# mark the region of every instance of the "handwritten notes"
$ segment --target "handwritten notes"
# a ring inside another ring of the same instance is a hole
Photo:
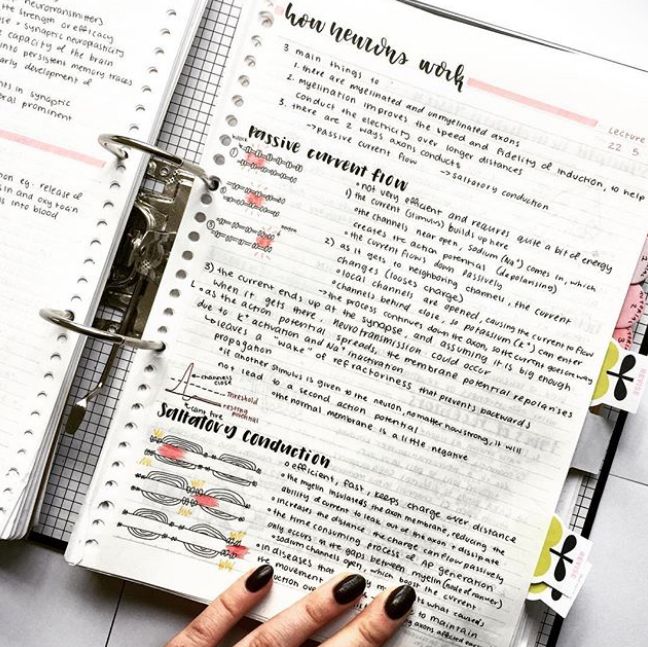
[[[65,385],[69,383],[81,347],[76,338],[39,319],[38,308],[49,307],[72,310],[77,322],[90,324],[143,167],[133,159],[120,164],[98,146],[97,138],[103,131],[147,138],[155,131],[169,94],[181,50],[189,46],[182,40],[196,25],[191,2],[176,10],[173,2],[135,2],[88,3],[77,0],[38,1],[8,0],[0,4],[0,228],[0,357],[0,537],[13,536],[25,531],[38,482],[46,463],[45,456],[63,404]],[[22,523],[14,517],[24,515]]]
[[[506,646],[511,638],[622,302],[646,233],[642,179],[648,171],[645,146],[635,155],[617,142],[611,126],[633,132],[641,122],[632,102],[619,101],[612,69],[597,62],[499,36],[387,2],[323,3],[291,2],[260,26],[253,14],[210,138],[208,167],[225,179],[220,196],[196,191],[148,329],[169,342],[163,356],[141,355],[91,499],[117,501],[114,512],[90,508],[68,558],[208,600],[229,578],[216,582],[187,556],[187,545],[201,544],[217,563],[232,551],[228,532],[245,531],[245,558],[235,560],[235,572],[260,559],[276,566],[278,588],[262,612],[271,613],[338,570],[357,570],[369,578],[371,594],[396,581],[412,583],[420,600],[397,644]],[[181,509],[193,519],[182,522],[184,547],[160,539]],[[171,580],[147,558],[152,544],[168,551],[161,558],[185,575]],[[195,495],[217,497],[219,506],[203,511]],[[196,524],[204,523],[221,535],[195,538]],[[170,485],[147,483],[161,470]],[[109,477],[120,483],[112,493],[101,485]],[[416,60],[437,61],[425,75]],[[187,483],[195,476],[206,483],[198,492]],[[157,500],[141,496],[142,478]],[[145,520],[130,517],[142,508]]]

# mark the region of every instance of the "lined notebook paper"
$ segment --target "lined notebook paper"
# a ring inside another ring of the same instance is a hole
[[[149,322],[148,333],[168,343],[164,354],[139,353],[67,557],[71,562],[145,582],[206,601],[253,563],[267,560],[275,566],[277,587],[259,612],[262,618],[278,610],[338,570],[357,570],[370,578],[370,594],[399,581],[414,584],[420,600],[397,644],[506,645],[511,640],[535,563],[585,416],[595,380],[646,233],[642,186],[648,170],[641,138],[648,91],[641,76],[588,59],[457,24],[389,2],[321,3],[305,0],[271,8],[265,3],[250,7],[220,111],[214,118],[205,166],[226,180],[219,196],[196,190]]]
[[[144,168],[138,159],[120,164],[96,144],[99,133],[114,131],[147,140],[156,134],[205,2],[114,2],[108,5],[75,1],[32,3],[23,0],[2,5],[3,35],[0,142],[1,272],[0,302],[3,310],[0,334],[2,347],[0,414],[0,538],[24,533],[49,447],[80,350],[75,337],[39,319],[38,308],[47,307],[73,311],[77,322],[90,323]]]

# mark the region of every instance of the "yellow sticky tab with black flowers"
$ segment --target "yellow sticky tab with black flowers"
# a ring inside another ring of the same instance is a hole
[[[614,408],[633,413],[637,411],[645,388],[648,376],[648,357],[622,348],[614,339],[609,345],[593,394],[592,405],[605,404]]]
[[[542,583],[549,586],[554,590],[570,597],[574,595],[580,583],[582,571],[588,562],[592,546],[592,542],[573,531],[569,530],[559,517],[554,515],[551,520],[532,580],[533,585]]]
[[[544,583],[532,584],[530,585],[527,599],[531,601],[541,601],[563,618],[567,616],[591,569],[592,565],[588,561],[582,570],[578,586],[572,597],[563,594]]]

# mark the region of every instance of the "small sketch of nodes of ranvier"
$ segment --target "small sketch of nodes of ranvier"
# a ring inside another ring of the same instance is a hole
[[[227,521],[245,521],[241,511],[250,508],[250,504],[238,493],[231,489],[226,488],[204,487],[204,482],[190,481],[183,476],[158,470],[151,470],[147,474],[137,473],[136,478],[144,482],[140,485],[131,485],[131,491],[138,492],[146,499],[156,504],[171,507],[179,506],[189,508],[197,507],[211,516]]]
[[[208,387],[197,384],[196,381],[200,378],[194,373],[195,363],[190,363],[185,370],[182,376],[172,388],[165,389],[166,392],[181,397],[183,401],[188,402],[193,400],[217,407],[222,406],[220,402],[216,400],[214,396],[226,397],[225,393],[219,391],[211,386],[228,386],[231,382],[231,376],[208,376],[210,386]],[[178,378],[170,378],[175,381]]]
[[[200,523],[189,526],[172,521],[165,512],[148,508],[140,508],[134,511],[122,510],[122,516],[124,520],[117,523],[117,528],[125,528],[131,536],[139,540],[179,543],[190,553],[198,557],[207,559],[226,558],[226,562],[230,559],[243,558],[249,550],[241,542],[246,533],[238,531],[230,532],[228,537],[218,529],[206,523]],[[155,530],[141,527],[143,519],[154,524]],[[220,568],[232,569],[233,563],[219,563]],[[200,543],[200,537],[211,540],[209,546]],[[189,540],[187,533],[191,533],[196,538]],[[219,543],[223,544],[222,548],[216,547]]]
[[[147,463],[152,458],[165,464],[188,470],[203,471],[207,472],[219,479],[243,487],[256,487],[258,483],[254,477],[262,472],[254,462],[248,459],[225,453],[217,454],[206,452],[201,444],[173,435],[164,435],[161,430],[150,435],[150,442],[159,446],[154,449],[146,449],[144,453]],[[202,462],[206,459],[207,463]]]
[[[273,226],[266,226],[261,228],[257,225],[242,225],[241,223],[229,220],[223,216],[206,221],[206,227],[210,234],[219,241],[221,239],[227,243],[235,243],[240,247],[252,248],[255,258],[264,259],[270,258],[276,238],[280,236],[281,230]],[[248,193],[245,202],[248,206],[256,206],[262,199],[257,193]]]
[[[256,234],[255,241],[252,246],[252,249],[256,252],[255,256],[260,257],[266,257],[272,252],[275,239],[278,234],[273,228],[268,228],[264,229],[259,229]]]

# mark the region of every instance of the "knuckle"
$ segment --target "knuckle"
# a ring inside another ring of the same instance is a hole
[[[330,614],[324,604],[316,600],[307,600],[304,604],[304,611],[310,621],[318,627],[327,623],[330,617]]]
[[[238,619],[240,614],[234,601],[226,594],[225,594],[215,600],[215,612],[219,615],[224,616],[224,620],[229,622]]]
[[[383,644],[388,637],[388,633],[368,620],[362,620],[358,622],[357,629],[360,639],[360,647],[378,647]]]
[[[283,640],[282,636],[276,630],[264,627],[262,627],[252,637],[246,647],[282,647],[288,642]]]
[[[215,620],[206,614],[202,614],[189,624],[184,633],[184,640],[181,644],[182,647],[204,647],[211,645],[218,634],[218,626]]]

